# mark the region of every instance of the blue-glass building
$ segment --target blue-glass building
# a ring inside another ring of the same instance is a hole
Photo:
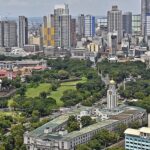
[[[86,15],[85,18],[85,37],[94,37],[95,35],[95,17],[90,15]]]
[[[128,150],[150,150],[150,128],[143,127],[143,128],[137,130],[133,129],[127,129],[125,132],[125,149]]]

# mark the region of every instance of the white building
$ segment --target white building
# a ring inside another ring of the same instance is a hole
[[[60,5],[56,5],[54,11],[54,31],[55,35],[54,36],[55,42],[55,46],[58,47],[70,48],[71,46],[71,28],[70,30],[71,26],[71,15],[69,15],[69,8],[67,4],[64,4]]]
[[[74,150],[76,146],[82,144],[86,143],[92,139],[94,135],[98,133],[101,129],[106,129],[110,131],[114,131],[117,129],[118,125],[122,123],[127,125],[127,126],[132,122],[136,120],[137,121],[146,121],[147,117],[147,115],[146,110],[136,107],[124,107],[126,108],[122,108],[121,112],[118,112],[118,114],[115,114],[111,113],[110,118],[106,119],[107,116],[105,116],[104,121],[100,120],[96,123],[87,127],[81,128],[80,130],[71,132],[69,134],[67,131],[63,131],[67,124],[67,121],[70,115],[77,115],[82,111],[81,115],[87,115],[86,110],[87,112],[87,107],[82,110],[81,109],[77,111],[71,112],[65,114],[54,119],[40,127],[31,132],[26,132],[24,135],[24,144],[26,145],[26,149],[29,150]]]
[[[118,9],[118,6],[112,6],[112,10],[110,12],[109,10],[107,14],[108,22],[108,32],[117,32],[118,38],[118,43],[120,43],[122,39],[123,34],[122,29],[123,28],[122,25],[122,11]]]
[[[110,83],[109,88],[107,92],[107,109],[112,110],[117,107],[117,102],[118,100],[117,95],[116,84],[114,80],[111,80]]]

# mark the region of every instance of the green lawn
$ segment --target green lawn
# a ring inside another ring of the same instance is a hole
[[[72,90],[70,89],[75,90],[76,88],[76,84],[79,83],[83,83],[87,81],[87,79],[85,78],[81,78],[83,79],[79,81],[67,82],[62,83],[61,86],[56,90],[58,91],[55,91],[51,92],[51,96],[50,97],[54,98],[56,101],[58,106],[63,106],[63,102],[59,99],[63,96],[64,91],[68,90]]]
[[[29,97],[33,97],[31,98],[38,97],[41,92],[48,92],[50,88],[50,84],[48,83],[44,83],[40,84],[38,87],[34,88],[27,88],[26,96]]]
[[[78,81],[65,82],[61,84],[61,86],[56,90],[58,91],[52,91],[50,95],[50,97],[54,98],[56,101],[58,106],[63,106],[63,102],[59,99],[63,96],[64,91],[72,89],[73,90],[77,89],[76,88],[76,84],[79,83],[83,83],[87,81],[87,79],[86,78],[82,78],[82,80]],[[31,98],[33,98],[38,97],[41,92],[48,92],[51,86],[50,83],[41,83],[43,84],[38,84],[40,85],[34,88],[27,88],[26,95],[26,97]],[[17,94],[16,97],[18,96]]]

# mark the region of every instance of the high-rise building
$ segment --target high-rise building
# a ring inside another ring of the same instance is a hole
[[[95,35],[95,17],[90,15],[86,15],[85,18],[85,37],[94,37]]]
[[[135,15],[132,15],[132,35],[135,36],[140,36],[141,34],[141,15],[139,14]]]
[[[99,29],[102,30],[107,31],[108,22],[107,21],[107,17],[100,17],[102,18],[98,18],[97,21],[97,27],[101,28]]]
[[[43,46],[48,47],[49,46],[53,46],[54,47],[55,46],[54,35],[54,15],[50,15],[48,16],[44,16],[43,19],[43,31],[42,29],[43,33]]]
[[[77,42],[76,35],[76,19],[71,19],[71,29],[70,27],[71,31],[71,47],[76,47]]]
[[[56,47],[69,48],[71,47],[71,28],[70,30],[71,26],[71,16],[69,14],[69,9],[67,4],[62,4],[64,5],[56,5],[54,11],[54,31],[55,37],[54,35],[55,41],[55,45]]]
[[[111,80],[110,83],[109,88],[107,92],[107,109],[112,110],[117,107],[117,102],[118,100],[117,95],[116,84],[114,80]]]
[[[108,32],[117,32],[118,38],[118,43],[120,43],[122,39],[123,32],[122,31],[122,11],[118,9],[118,6],[112,6],[112,10],[110,12],[109,10],[107,14],[108,22]]]
[[[24,45],[28,44],[28,19],[24,16],[19,16],[19,47],[24,47]]]
[[[81,38],[85,37],[85,18],[84,14],[82,14],[78,16],[78,34]]]
[[[146,19],[145,32],[145,39],[148,44],[149,47],[150,45],[150,13],[148,14],[146,14]]]
[[[14,21],[0,21],[0,46],[3,47],[13,47],[17,46],[17,23]]]
[[[132,13],[131,12],[127,12],[123,14],[123,32],[128,34],[132,34]]]
[[[148,17],[146,17],[149,13],[150,15],[150,0],[141,0],[141,19],[142,25],[141,23],[142,27],[142,34],[145,38],[146,34],[146,29],[147,19],[146,18]]]
[[[0,47],[4,47],[4,22],[2,21],[0,21]]]

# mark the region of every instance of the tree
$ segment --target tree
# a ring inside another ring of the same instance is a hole
[[[21,79],[22,78],[18,77],[17,78],[12,80],[12,85],[17,88],[20,88],[21,86]]]
[[[131,125],[129,125],[131,128],[138,129],[141,125],[139,121],[133,121],[133,122],[129,124]]]
[[[80,124],[77,122],[71,122],[69,127],[67,128],[68,132],[72,132],[80,129]]]
[[[0,144],[0,150],[6,150],[4,145]]]
[[[74,90],[68,90],[64,92],[62,98],[61,96],[61,100],[64,102],[64,106],[73,106],[77,104],[82,101],[82,97],[80,93],[78,91]]]
[[[82,115],[81,120],[82,127],[85,127],[90,125],[94,123],[95,123],[95,120],[94,122],[90,116],[83,116]]]
[[[39,120],[40,114],[38,110],[33,110],[32,115],[32,120],[30,121],[34,122],[38,122]]]
[[[27,89],[26,90],[26,86],[22,86],[18,91],[18,95],[19,93],[21,97],[24,97]]]
[[[64,70],[60,70],[58,73],[58,75],[61,80],[68,79],[69,77],[69,73],[68,72]]]
[[[137,92],[134,94],[137,99],[143,99],[145,96],[146,95],[142,92]]]
[[[19,124],[17,125],[12,126],[11,131],[12,136],[14,140],[16,150],[20,150],[20,146],[21,148],[23,144],[23,135],[25,131],[24,127],[22,126],[24,125]]]
[[[120,123],[122,124],[118,124],[117,129],[117,133],[118,133],[120,137],[124,137],[124,132],[127,128],[127,125]]]
[[[9,100],[8,102],[8,106],[11,110],[15,110],[17,108],[18,104],[15,100]]]
[[[77,120],[75,116],[69,116],[69,118],[67,124],[67,128],[68,132],[70,132],[75,131],[80,129],[80,125]]]
[[[86,145],[78,145],[76,149],[77,150],[93,150],[90,148]]]
[[[91,140],[87,145],[93,150],[100,150],[101,149],[101,145],[99,141],[95,139],[93,140]]]
[[[104,129],[100,131],[92,138],[98,140],[99,142],[102,146],[102,147],[106,147],[118,141],[119,137],[118,134],[117,134],[113,132],[109,132],[108,130]]]
[[[10,80],[6,78],[5,77],[2,81],[2,89],[3,87],[9,89],[11,84],[11,80]]]
[[[47,95],[47,93],[46,92],[42,92],[41,91],[40,96],[42,99],[46,99]]]

